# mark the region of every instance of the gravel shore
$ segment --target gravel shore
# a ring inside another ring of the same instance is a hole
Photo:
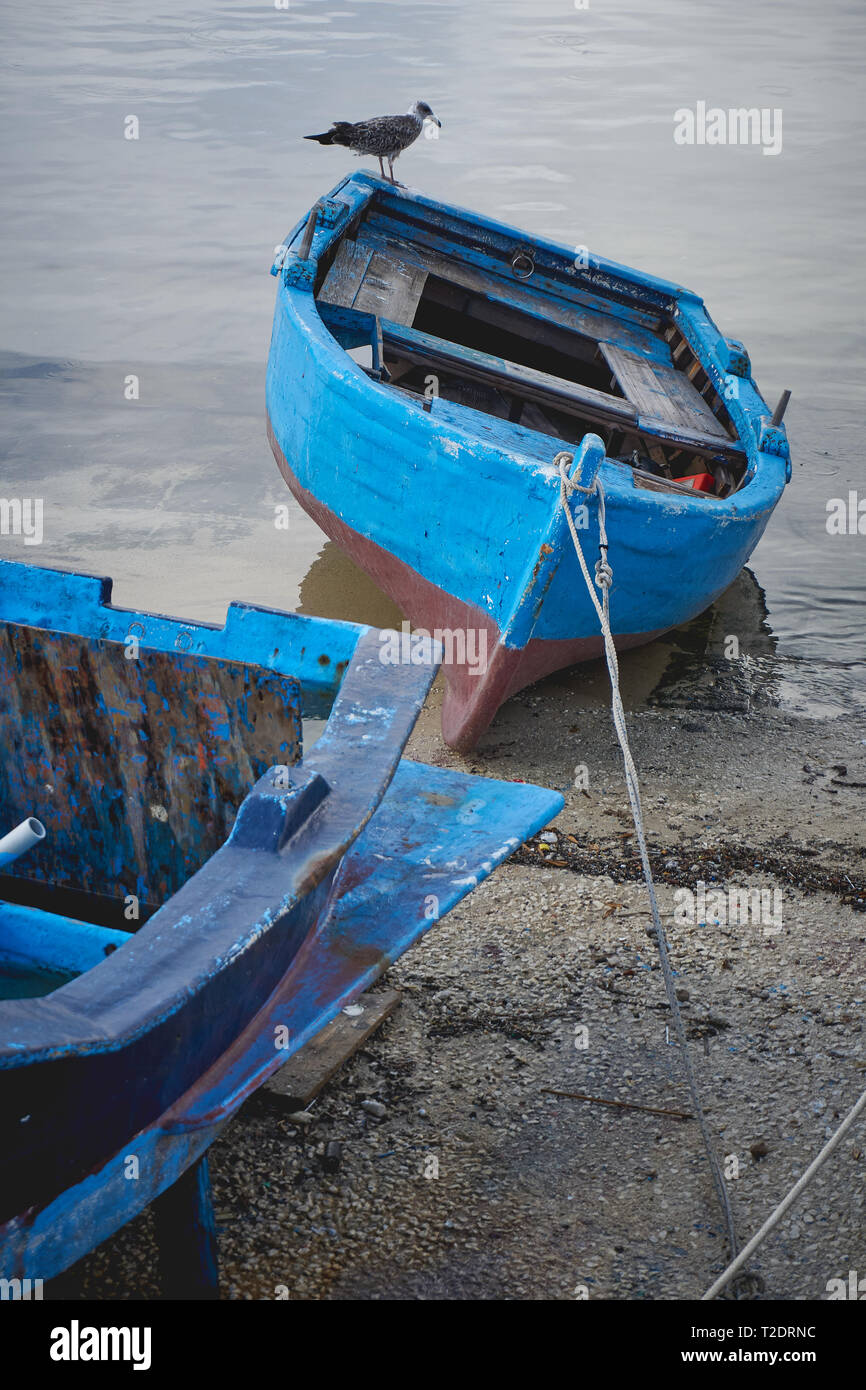
[[[724,1230],[695,1120],[566,1098],[556,1090],[688,1114],[690,1105],[653,940],[602,670],[549,680],[509,702],[471,759],[445,751],[438,733],[438,682],[407,750],[417,759],[565,789],[566,805],[556,822],[501,868],[388,972],[384,982],[403,991],[401,1005],[313,1103],[308,1124],[294,1123],[265,1092],[250,1100],[211,1151],[225,1299],[688,1299],[698,1297],[727,1263]],[[743,682],[685,683],[653,696],[645,665],[633,667],[649,689],[627,691],[630,733],[684,1020],[711,1130],[724,1165],[741,1243],[759,1227],[858,1097],[866,1079],[863,1039],[866,914],[866,716],[815,721],[781,709],[761,690],[760,669]],[[866,1131],[855,1128],[749,1265],[754,1298],[826,1299],[828,1281],[866,1268]],[[159,1294],[147,1213],[56,1283],[68,1298],[148,1298]],[[693,922],[682,917],[702,881],[707,893],[736,886],[763,889],[769,915],[758,922],[715,922],[697,899]],[[323,1146],[336,1139],[343,1146],[339,1171],[325,1172]],[[579,764],[587,786],[573,786]]]

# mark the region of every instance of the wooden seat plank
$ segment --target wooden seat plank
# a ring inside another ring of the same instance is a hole
[[[694,452],[712,457],[718,455],[742,458],[745,452],[743,445],[725,434],[712,434],[674,423],[667,419],[646,415],[640,415],[638,421],[639,431],[664,441],[690,449]]]
[[[304,1111],[345,1063],[381,1025],[400,1003],[401,997],[399,990],[392,989],[363,995],[351,1015],[342,1012],[292,1056],[272,1078],[264,1083],[263,1091],[290,1112]]]
[[[373,254],[372,248],[366,245],[359,245],[356,241],[342,240],[324,283],[317,298],[337,306],[349,308],[353,307]]]
[[[727,440],[727,433],[704,399],[684,374],[671,367],[665,367],[611,344],[602,344],[601,350],[616,379],[628,399],[632,400],[641,413],[667,421],[674,425]]]
[[[401,324],[411,325],[420,298],[427,278],[427,271],[421,266],[375,251],[370,260],[352,307]]]

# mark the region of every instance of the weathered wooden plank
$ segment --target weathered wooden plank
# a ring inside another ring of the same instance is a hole
[[[625,351],[613,344],[601,343],[600,349],[614,376],[627,399],[631,401],[639,412],[662,418],[668,418],[669,408],[667,398],[661,382],[654,372],[655,365],[641,356]]]
[[[691,416],[691,426],[708,434],[716,434],[725,439],[729,438],[728,432],[713,411],[709,403],[693,383],[685,374],[674,369],[668,369],[661,372],[670,400],[679,404],[684,416]],[[688,421],[684,418],[682,422],[687,425]]]
[[[332,304],[349,308],[354,307],[356,298],[373,254],[373,248],[355,241],[343,240],[340,244],[324,283],[317,298]]]
[[[610,343],[602,343],[601,351],[626,397],[634,403],[640,413],[688,429],[727,440],[728,435],[698,391],[681,372]]]
[[[427,271],[421,266],[403,261],[380,252],[373,253],[353,305],[356,309],[368,312],[397,323],[411,325],[427,276]]]
[[[343,1011],[298,1052],[262,1088],[284,1104],[289,1111],[304,1110],[335,1074],[396,1008],[402,997],[397,989],[362,995],[358,1003],[363,1010],[361,1014],[350,1016]]]
[[[726,436],[708,434],[682,426],[676,425],[669,421],[655,417],[640,415],[638,419],[638,427],[642,434],[650,435],[671,444],[682,446],[693,452],[712,457],[718,455],[725,457],[743,458],[745,452],[744,446],[738,441],[734,441]]]
[[[443,366],[456,370],[466,377],[503,386],[529,398],[556,405],[561,409],[593,419],[637,423],[637,410],[630,402],[581,384],[570,381],[400,325],[382,321],[383,340],[399,355],[420,363]]]

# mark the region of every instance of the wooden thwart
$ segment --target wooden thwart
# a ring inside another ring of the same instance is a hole
[[[393,355],[421,365],[445,368],[467,379],[498,386],[519,396],[595,423],[615,426],[689,448],[705,455],[743,455],[743,445],[724,434],[713,434],[649,414],[640,414],[633,402],[578,383],[401,325],[382,320],[381,327],[384,341]]]
[[[377,252],[372,257],[353,307],[402,324],[411,324],[427,278],[426,271],[415,265],[407,264]]]
[[[561,409],[606,422],[616,422],[634,426],[637,422],[637,411],[630,402],[583,385],[455,343],[392,322],[382,321],[383,340],[399,355],[420,363],[449,367],[468,378],[503,386],[528,398],[553,404]]]
[[[372,248],[362,246],[353,241],[343,240],[340,244],[333,262],[318,297],[328,303],[349,308],[354,307],[354,302],[373,254]]]
[[[296,1054],[292,1056],[275,1076],[265,1083],[263,1089],[284,1104],[288,1111],[304,1110],[335,1074],[395,1009],[401,998],[399,990],[388,990],[362,996],[358,1002],[364,1012],[354,1017],[342,1012]]]
[[[424,268],[355,242],[344,241],[340,246],[319,296],[325,302],[370,313],[403,324],[411,324],[428,275]]]
[[[683,373],[610,343],[601,343],[600,349],[625,395],[636,407],[641,415],[654,418],[704,435],[717,436],[725,443],[728,439],[727,433],[699,392]]]

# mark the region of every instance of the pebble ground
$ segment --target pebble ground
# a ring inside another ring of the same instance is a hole
[[[619,755],[597,668],[579,680],[549,681],[509,702],[471,759],[445,751],[438,733],[439,692],[435,687],[408,749],[412,757],[506,779],[534,781],[566,790],[566,807],[552,826],[492,876],[389,971],[383,983],[403,991],[401,1006],[323,1092],[300,1124],[263,1092],[250,1100],[211,1151],[225,1299],[691,1299],[699,1296],[727,1263],[724,1232],[696,1122],[551,1094],[562,1090],[688,1114],[690,1107],[639,874]],[[753,674],[744,699],[742,683],[711,696],[686,682],[661,702],[632,698],[629,725],[681,1006],[708,1120],[725,1172],[741,1242],[755,1232],[864,1089],[866,717],[812,720],[778,709]],[[824,1300],[829,1280],[866,1270],[866,1124],[858,1125],[753,1260],[752,1298]],[[66,1298],[157,1298],[155,1253],[147,1213],[56,1282]],[[739,924],[676,920],[677,892],[701,881],[710,889],[743,885],[778,892],[776,921]],[[335,1139],[343,1146],[339,1171],[325,1172],[322,1148]],[[578,764],[586,766],[588,786],[573,786]]]

